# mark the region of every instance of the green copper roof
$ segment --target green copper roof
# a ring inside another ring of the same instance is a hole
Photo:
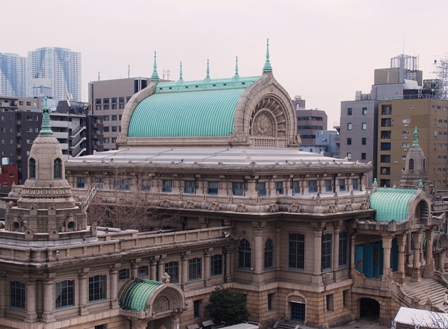
[[[47,99],[45,96],[44,103],[44,107],[42,110],[42,124],[41,129],[39,134],[42,135],[52,135],[53,133],[51,128],[50,119],[50,115],[49,117],[50,110],[47,105]]]
[[[207,136],[227,136],[234,131],[234,114],[239,100],[245,89],[260,77],[234,78],[227,79],[206,79],[197,81],[183,82],[184,81],[158,83],[154,94],[141,101],[134,110],[129,124],[128,137],[184,137]]]
[[[142,310],[145,311],[148,298],[154,290],[158,288],[162,283],[162,282],[148,280],[134,279],[125,289],[120,299],[120,307],[125,310],[131,310],[138,311]]]
[[[397,223],[405,220],[408,216],[408,207],[411,200],[418,192],[417,190],[399,189],[395,189],[377,188],[375,192],[370,196],[370,200],[371,208],[376,209],[376,215],[375,220],[382,222],[389,222],[394,219]]]

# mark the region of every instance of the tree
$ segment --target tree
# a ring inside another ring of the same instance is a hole
[[[240,293],[238,293],[229,288],[218,287],[210,294],[209,303],[206,308],[210,316],[215,323],[225,322],[227,326],[237,324],[248,320],[249,314],[246,303],[246,296]]]

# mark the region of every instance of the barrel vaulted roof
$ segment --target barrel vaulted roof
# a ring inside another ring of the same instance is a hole
[[[388,189],[378,188],[375,192],[371,194],[370,199],[371,208],[376,209],[376,220],[382,222],[389,222],[393,220],[398,223],[407,219],[409,210],[409,205],[413,197],[419,192],[418,190],[398,189]]]
[[[140,310],[145,311],[146,309],[146,304],[149,297],[153,292],[163,284],[162,282],[147,280],[143,280],[137,279],[129,283],[129,284],[125,289],[120,299],[120,307],[125,310],[140,311]]]

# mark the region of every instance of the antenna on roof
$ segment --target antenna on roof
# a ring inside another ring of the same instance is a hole
[[[235,70],[235,74],[234,78],[236,81],[239,77],[238,68],[238,56],[236,56],[236,61]]]
[[[210,80],[210,76],[209,72],[210,74],[209,67],[209,59],[207,59],[207,67],[206,74],[207,74],[205,79],[208,80]]]
[[[182,65],[182,61],[180,61],[180,67],[179,78],[178,83],[182,83],[183,81]]]
[[[130,66],[128,63],[128,78],[130,78]]]
[[[100,71],[98,71],[98,81],[100,81]]]

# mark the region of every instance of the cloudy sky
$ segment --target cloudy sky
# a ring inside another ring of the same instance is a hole
[[[83,100],[87,101],[87,86],[89,81],[98,80],[98,71],[102,80],[128,77],[128,64],[131,76],[151,76],[153,65],[153,52],[157,50],[158,76],[169,70],[171,79],[177,80],[179,75],[179,61],[183,63],[183,80],[203,79],[206,75],[206,63],[209,58],[211,78],[233,77],[236,57],[238,55],[240,76],[260,75],[265,60],[266,38],[270,38],[270,54],[274,75],[292,97],[299,95],[306,99],[306,108],[317,108],[326,111],[329,117],[329,130],[339,120],[341,100],[354,100],[356,90],[370,91],[374,69],[389,67],[391,58],[403,53],[419,57],[419,69],[423,70],[425,79],[434,75],[434,60],[446,58],[448,47],[448,1],[444,0],[255,0],[58,0],[0,0],[1,20],[2,26],[0,51],[27,56],[28,51],[43,47],[63,47],[82,53]]]

